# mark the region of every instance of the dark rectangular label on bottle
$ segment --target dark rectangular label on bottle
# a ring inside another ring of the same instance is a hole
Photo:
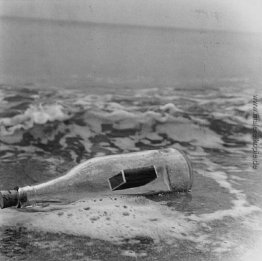
[[[118,190],[122,190],[146,185],[158,177],[156,171],[155,166],[150,166],[148,167],[139,168],[131,169],[127,169],[123,170],[119,173],[112,177],[107,181],[109,181],[110,189],[113,191]]]

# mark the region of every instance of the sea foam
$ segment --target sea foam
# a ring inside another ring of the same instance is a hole
[[[71,117],[69,112],[66,111],[64,107],[60,104],[54,104],[44,105],[41,104],[37,105],[32,105],[21,114],[15,116],[10,118],[4,118],[0,119],[1,131],[2,135],[13,135],[16,130],[21,129],[28,129],[32,128],[36,124],[44,124],[49,121],[53,121],[58,120],[60,121],[68,119]]]

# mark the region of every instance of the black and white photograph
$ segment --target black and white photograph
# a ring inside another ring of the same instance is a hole
[[[258,261],[262,260],[262,66],[262,0],[0,0],[0,261],[207,261]]]

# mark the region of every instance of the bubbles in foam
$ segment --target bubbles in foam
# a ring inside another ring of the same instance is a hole
[[[4,213],[6,217],[5,221],[2,221],[5,225],[18,222],[32,229],[42,230],[52,232],[58,232],[79,235],[84,235],[105,240],[109,240],[120,241],[124,238],[131,238],[142,235],[153,239],[157,242],[160,240],[164,240],[168,237],[173,237],[180,238],[182,233],[187,233],[192,229],[192,225],[187,222],[182,214],[143,198],[136,198],[116,197],[117,200],[103,197],[103,201],[97,200],[85,200],[72,205],[65,206],[62,210],[56,210],[48,212],[48,216],[41,212],[30,213],[22,212],[16,220],[9,217],[16,213],[11,210]],[[155,218],[154,222],[149,220],[153,217]],[[119,207],[114,206],[116,201]],[[75,210],[83,210],[78,212]],[[124,208],[125,205],[129,207]],[[173,227],[171,232],[171,227]]]

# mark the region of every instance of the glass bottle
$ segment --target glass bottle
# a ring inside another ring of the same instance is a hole
[[[28,186],[0,192],[0,207],[3,208],[14,206],[20,207],[42,203],[68,203],[86,197],[92,197],[98,195],[123,194],[145,194],[175,191],[178,192],[186,192],[190,191],[193,181],[193,173],[191,165],[187,157],[179,150],[172,148],[167,149],[153,150],[97,157],[88,160],[76,166],[64,175],[49,181],[36,185]]]

